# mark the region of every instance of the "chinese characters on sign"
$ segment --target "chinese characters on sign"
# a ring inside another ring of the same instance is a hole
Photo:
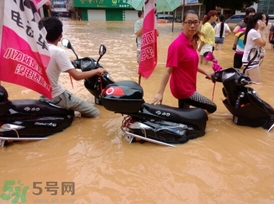
[[[61,182],[61,195],[64,195],[65,193],[69,193],[72,195],[76,194],[75,193],[75,187],[74,182]],[[52,193],[49,195],[57,195],[60,188],[60,186],[58,186],[58,182],[54,181],[47,181],[45,186],[44,189],[46,189],[46,191]],[[43,193],[43,183],[41,182],[33,182],[33,192],[31,192],[35,195],[40,195]]]
[[[3,19],[0,19],[0,26],[2,27],[2,31],[0,34],[0,44],[1,48],[0,59],[0,80],[22,85],[40,93],[50,98],[51,98],[51,87],[46,72],[46,68],[49,62],[50,56],[45,38],[46,34],[46,30],[40,22],[40,16],[38,12],[36,3],[46,2],[46,0],[5,0],[4,7],[2,4]]]
[[[130,8],[130,6],[127,2],[127,0],[74,0],[74,6],[77,7],[82,7],[95,8],[99,7],[110,8],[116,7],[123,8]]]
[[[144,18],[143,23],[142,38],[141,49],[139,66],[138,73],[141,76],[145,78],[149,78],[155,68],[157,64],[157,38],[156,17],[156,13],[155,0],[149,0],[145,2],[144,11]]]

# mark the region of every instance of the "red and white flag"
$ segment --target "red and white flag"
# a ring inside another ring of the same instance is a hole
[[[39,24],[40,18],[37,5],[41,6],[49,0],[4,0],[4,3],[1,3],[0,8],[0,45],[1,49],[0,54],[0,80],[24,86],[44,95],[45,96],[51,99],[51,92],[52,90],[46,73],[46,69],[50,59],[50,55],[48,49],[45,38],[46,34],[46,31],[43,25]]]
[[[38,9],[42,7],[44,4],[48,4],[47,5],[51,4],[51,0],[33,0],[36,4]]]
[[[145,1],[144,10],[144,16],[142,34],[141,52],[140,55],[139,67],[138,74],[143,77],[145,78],[149,78],[155,68],[157,64],[157,30],[156,17],[155,12],[156,14],[155,0],[147,0]]]

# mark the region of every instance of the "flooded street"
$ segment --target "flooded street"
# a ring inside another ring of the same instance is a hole
[[[249,203],[270,204],[274,203],[274,129],[270,133],[260,127],[256,128],[240,126],[233,123],[231,115],[222,103],[222,84],[218,83],[214,93],[214,101],[217,105],[217,111],[209,116],[205,136],[189,141],[174,148],[162,146],[150,143],[127,143],[120,128],[123,117],[107,110],[102,106],[95,105],[101,110],[101,115],[97,119],[75,118],[71,126],[62,132],[54,135],[43,141],[15,143],[0,149],[0,187],[4,193],[3,187],[6,180],[21,181],[21,188],[29,186],[26,196],[27,204],[38,203],[112,204],[143,203],[179,204],[183,203],[198,204],[208,203],[213,204],[244,204]],[[131,80],[138,81],[136,57],[136,46],[133,31],[134,22],[103,22],[63,21],[64,25],[63,37],[69,39],[79,57],[92,57],[97,59],[99,46],[103,44],[107,47],[107,51],[100,62],[107,70],[115,81],[124,80]],[[181,24],[175,23],[173,33],[171,24],[159,24],[158,51],[158,65],[149,79],[142,79],[141,84],[144,90],[144,100],[149,103],[157,92],[165,65],[167,49],[169,45],[181,31]],[[262,84],[254,86],[263,100],[274,106],[273,51],[268,43],[266,50],[266,56],[261,68]],[[232,66],[234,53],[232,49],[233,35],[231,34],[226,39],[222,50],[215,51],[215,56],[224,69]],[[83,81],[73,81],[74,89],[67,74],[62,74],[62,85],[78,96],[93,103],[94,98],[84,87]],[[10,99],[38,98],[38,94],[23,87],[7,83],[0,82],[8,90]],[[210,98],[212,97],[213,83],[199,73],[198,78],[198,92]],[[164,97],[163,103],[172,106],[177,106],[177,100],[173,98],[167,85]],[[69,182],[74,184],[75,193],[67,192],[62,194],[62,182]],[[71,50],[66,50],[72,61],[75,57]],[[211,72],[211,63],[201,66]],[[11,203],[0,198],[0,204]],[[56,190],[57,195],[50,195]]]

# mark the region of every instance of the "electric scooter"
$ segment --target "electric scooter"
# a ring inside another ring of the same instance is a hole
[[[76,58],[76,59],[72,61],[73,66],[77,69],[79,69],[83,72],[95,69],[102,67],[99,62],[102,57],[106,52],[106,48],[105,45],[100,45],[99,50],[99,58],[96,60],[90,57],[79,58],[73,47],[71,43],[68,39],[63,38],[60,43],[66,48],[72,50]],[[94,96],[94,100],[95,104],[100,105],[102,105],[102,103],[99,96],[100,96],[102,90],[109,84],[114,83],[113,79],[111,77],[108,73],[105,73],[101,76],[96,75],[84,80],[84,85],[87,90]]]
[[[8,93],[4,87],[0,85],[0,146],[3,147],[7,141],[41,140],[48,138],[46,137],[62,131],[71,125],[74,117],[74,111],[70,111],[59,107],[51,103],[31,99],[13,100],[8,100]]]
[[[84,85],[95,98],[95,103],[103,106],[108,110],[117,113],[122,114],[124,117],[121,128],[125,132],[127,141],[130,143],[136,141],[142,142],[147,141],[166,146],[175,146],[173,145],[187,142],[188,140],[203,136],[205,133],[206,123],[208,119],[207,114],[200,108],[181,109],[164,105],[154,105],[145,102],[143,98],[143,88],[137,83],[133,81],[124,81],[114,82],[108,73],[104,73],[101,77],[96,75],[85,80]],[[76,57],[76,60],[72,61],[75,67],[84,71],[95,69],[102,67],[99,63],[99,61],[106,52],[106,47],[101,44],[99,51],[100,56],[98,60],[89,57],[79,58],[72,46],[70,41],[66,39],[62,39],[61,44],[65,47],[72,50]]]
[[[259,97],[256,92],[253,88],[246,86],[252,84],[257,84],[251,80],[249,76],[245,74],[245,72],[253,61],[257,58],[259,53],[257,49],[253,48],[250,52],[249,58],[250,60],[249,62],[242,72],[237,69],[231,68],[221,70],[217,63],[216,59],[210,54],[206,56],[208,61],[213,61],[213,68],[215,72],[212,76],[213,82],[221,82],[223,85],[222,91],[225,98],[223,101],[224,105],[233,116],[232,120],[235,124],[239,125],[255,127],[262,127],[270,132],[274,125],[274,111],[273,107]]]
[[[63,130],[71,125],[74,117],[74,111],[64,109],[57,106],[52,103],[29,99],[17,100],[9,100],[7,91],[4,87],[0,86],[0,146],[4,146],[7,141],[37,140],[47,139],[47,136],[54,134]],[[85,80],[85,87],[89,90],[91,94],[95,96],[97,102],[100,103],[99,98],[100,90],[108,84],[113,82],[111,81],[101,80],[99,76],[95,76]],[[96,67],[101,67],[99,63],[98,63],[100,59],[106,51],[106,48],[102,45],[99,50],[100,58],[96,61],[91,58],[85,58],[79,59],[77,55],[77,59],[73,61],[73,65],[77,68],[81,68],[83,72]],[[75,54],[76,54],[69,41],[63,38],[62,43],[73,50]],[[101,82],[104,82],[103,87]],[[105,79],[110,79],[109,77]]]

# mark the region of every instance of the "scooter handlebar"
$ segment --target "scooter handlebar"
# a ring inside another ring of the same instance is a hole
[[[74,60],[70,62],[72,63],[72,65],[76,68],[80,69],[80,64],[79,60]]]
[[[98,69],[96,68],[102,67],[97,61],[91,58],[87,57],[81,59],[77,59],[73,61],[72,62],[72,63],[75,68],[80,69],[83,71],[88,71],[94,69]]]
[[[252,82],[247,80],[243,78],[241,79],[240,80],[240,84],[243,85],[247,85],[252,83]]]
[[[253,84],[258,85],[261,83],[250,81],[252,80],[248,80],[244,78],[243,77],[240,81],[240,84],[245,86],[246,85]]]

